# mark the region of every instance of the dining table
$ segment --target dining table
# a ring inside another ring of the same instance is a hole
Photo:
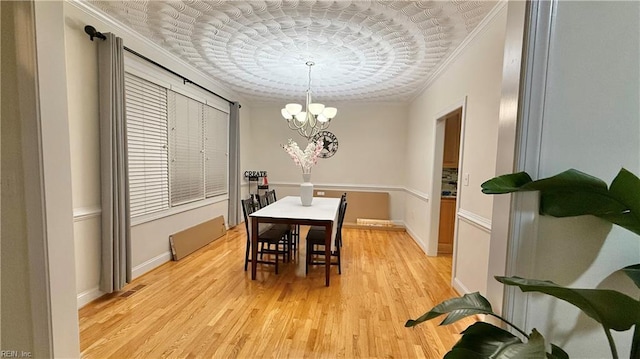
[[[266,223],[296,225],[325,226],[325,285],[329,287],[330,283],[331,251],[335,242],[334,239],[336,235],[340,198],[314,197],[310,206],[303,206],[299,196],[287,196],[250,214],[251,222],[251,248],[252,252],[251,261],[251,279],[255,280],[257,275],[258,239],[258,227],[260,223]]]

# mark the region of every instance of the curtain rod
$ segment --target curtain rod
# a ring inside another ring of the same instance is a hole
[[[124,50],[146,61],[151,63],[156,66],[161,68],[166,71],[182,79],[184,84],[190,83],[207,92],[230,103],[234,103],[234,102],[198,84],[168,68],[161,64],[123,45]],[[94,27],[90,25],[86,25],[84,29],[86,33],[90,36],[90,40],[93,41],[94,37],[96,37],[102,40],[106,40],[106,36],[100,32],[97,31]]]

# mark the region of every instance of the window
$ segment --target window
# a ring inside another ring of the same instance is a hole
[[[209,106],[205,106],[204,136],[205,156],[205,180],[206,186],[205,191],[206,197],[216,196],[228,193],[228,142],[228,114]]]
[[[228,113],[127,72],[125,79],[126,105],[128,138],[131,214],[132,218],[166,210],[185,204],[204,200],[211,197],[226,195],[228,191]]]
[[[157,212],[169,208],[169,178],[167,126],[167,90],[162,87],[126,72],[125,80],[126,119],[127,123],[129,175],[130,193],[130,211],[132,217]]]
[[[170,154],[171,158],[170,168],[171,172],[171,202],[173,206],[199,200],[204,198],[204,185],[203,172],[204,168],[203,157],[203,141],[202,120],[204,110],[202,104],[183,95],[169,91]]]

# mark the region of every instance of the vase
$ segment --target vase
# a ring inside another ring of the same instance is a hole
[[[303,183],[300,184],[300,196],[301,202],[303,206],[311,206],[313,199],[313,195],[314,187],[312,183],[311,184],[310,179],[311,173],[303,173]]]

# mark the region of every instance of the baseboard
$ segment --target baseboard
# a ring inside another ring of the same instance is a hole
[[[388,231],[393,231],[404,232],[405,230],[404,224],[400,224],[396,222],[393,223],[393,225],[370,225],[360,224],[349,222],[344,222],[343,226],[344,228],[357,229],[375,230]]]
[[[427,249],[420,239],[420,237],[412,230],[410,226],[406,225],[405,224],[405,229],[406,231],[409,235],[423,251],[424,253],[428,255]]]
[[[99,290],[99,287],[94,287],[96,288],[93,288],[78,294],[77,297],[77,308],[79,309],[83,307],[92,301],[100,297],[105,294],[105,293]]]
[[[155,257],[148,260],[137,266],[132,269],[132,278],[134,279],[150,271],[167,262],[171,261],[172,257],[171,253],[172,252],[168,251]]]
[[[456,291],[459,295],[469,294],[470,293],[469,289],[456,278],[453,278],[452,282],[452,286]]]

